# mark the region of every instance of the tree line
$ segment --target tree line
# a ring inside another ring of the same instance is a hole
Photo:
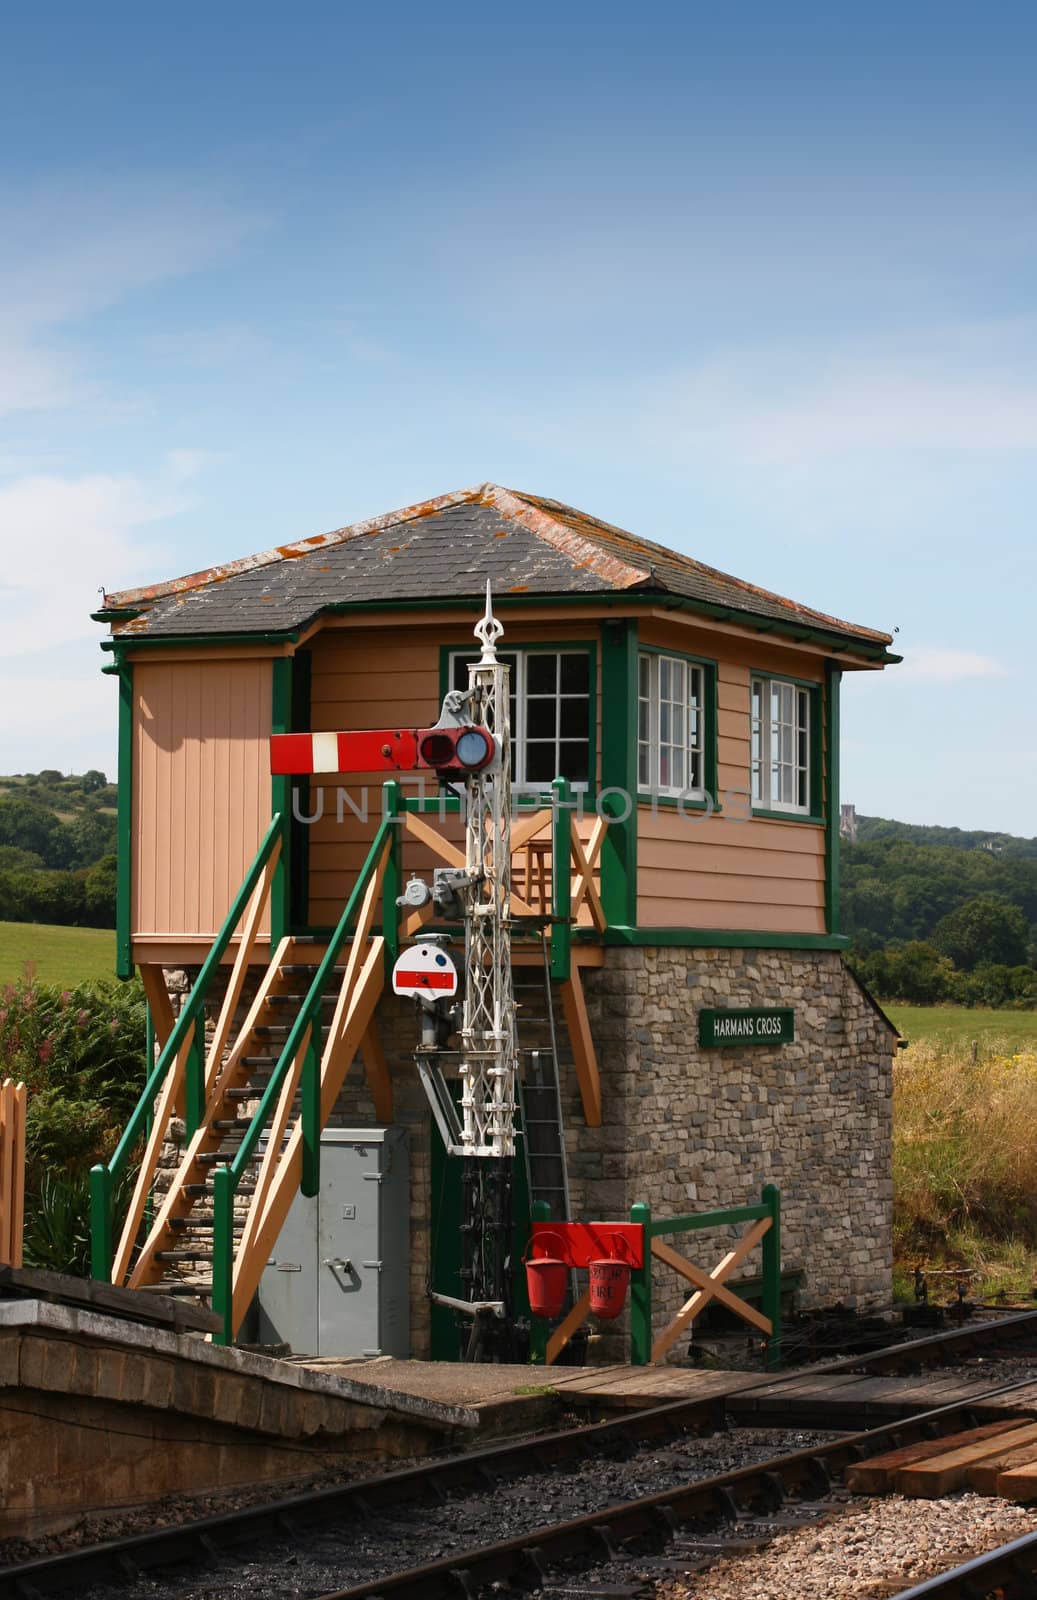
[[[1037,1007],[1037,841],[1000,834],[929,828],[870,818],[861,820],[857,843],[843,842],[843,927],[852,938],[851,965],[869,988],[884,998],[925,1003]]]
[[[0,920],[114,928],[116,893],[117,790],[100,770],[66,776],[51,768],[38,773],[0,779]]]

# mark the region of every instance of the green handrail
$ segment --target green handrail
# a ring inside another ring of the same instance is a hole
[[[91,1276],[109,1282],[112,1263],[112,1228],[111,1201],[114,1188],[144,1134],[158,1094],[191,1029],[194,1035],[187,1065],[186,1103],[188,1136],[194,1135],[204,1112],[204,1008],[211,983],[232,936],[254,892],[280,834],[282,815],[275,813],[176,1022],[155,1064],[110,1162],[92,1167],[90,1175]]]
[[[642,1226],[644,1244],[642,1266],[631,1272],[631,1365],[644,1365],[650,1363],[652,1339],[652,1273],[651,1240],[662,1235],[696,1231],[770,1218],[771,1225],[761,1240],[763,1258],[763,1314],[771,1320],[772,1330],[767,1340],[765,1361],[768,1369],[775,1370],[781,1366],[781,1280],[780,1191],[774,1184],[766,1184],[759,1203],[667,1219],[653,1220],[649,1205],[638,1203],[630,1208],[630,1222]]]
[[[572,932],[571,921],[571,794],[569,781],[558,776],[552,783],[553,796],[552,841],[552,902],[553,918],[550,947],[550,977],[564,982],[570,977]]]
[[[262,1132],[279,1097],[287,1075],[309,1028],[310,1036],[302,1073],[302,1193],[313,1195],[319,1188],[320,1090],[320,1055],[316,1041],[324,992],[363,895],[385,849],[397,829],[393,813],[383,818],[359,875],[297,1015],[267,1085],[232,1162],[216,1169],[213,1182],[214,1198],[212,1308],[223,1320],[223,1329],[212,1337],[216,1344],[231,1344],[233,1337],[233,1214],[236,1191],[257,1149]]]

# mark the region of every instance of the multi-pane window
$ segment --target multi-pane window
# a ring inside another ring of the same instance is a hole
[[[590,656],[588,650],[529,650],[499,653],[499,659],[510,667],[513,780],[516,786],[545,786],[558,776],[564,776],[578,788],[587,788],[590,777]],[[470,652],[458,652],[451,655],[451,684],[453,688],[467,689]]]
[[[704,738],[704,668],[681,657],[652,652],[638,655],[638,789],[666,795],[702,795],[704,787],[703,764]]]
[[[751,691],[752,804],[762,809],[809,812],[811,791],[810,744],[811,692],[809,688],[769,677],[753,677]]]

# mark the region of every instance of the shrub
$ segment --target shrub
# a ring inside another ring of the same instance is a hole
[[[66,990],[28,980],[6,986],[0,999],[0,1076],[25,1081],[29,1091],[27,1122],[27,1194],[38,1195],[46,1172],[76,1176],[110,1155],[144,1085],[146,1005],[141,984],[88,983]]]
[[[0,998],[0,1076],[25,1081],[29,1091],[26,1125],[26,1204],[24,1250],[26,1264],[83,1275],[89,1272],[89,1168],[111,1155],[145,1082],[146,1004],[141,984],[88,983],[64,990],[29,979],[6,986]],[[135,1170],[132,1165],[113,1200],[117,1220],[128,1201]]]

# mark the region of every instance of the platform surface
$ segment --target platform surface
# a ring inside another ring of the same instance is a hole
[[[989,1382],[944,1374],[940,1371],[912,1376],[798,1370],[788,1374],[676,1367],[615,1365],[591,1367],[475,1364],[409,1361],[385,1358],[363,1360],[303,1359],[306,1366],[348,1380],[357,1392],[368,1382],[384,1396],[395,1394],[469,1413],[480,1429],[540,1424],[557,1407],[608,1409],[641,1408],[684,1400],[726,1399],[732,1416],[760,1423],[794,1408],[819,1426],[858,1427],[862,1416],[881,1419],[958,1403],[983,1394]],[[983,1401],[984,1413],[1037,1414],[1037,1371],[1034,1386]]]
[[[384,1392],[419,1397],[445,1406],[469,1408],[483,1414],[537,1409],[534,1403],[547,1397],[577,1405],[598,1404],[614,1408],[643,1407],[688,1399],[706,1399],[741,1391],[774,1381],[770,1375],[733,1371],[713,1371],[665,1366],[551,1366],[405,1361],[387,1357],[355,1362],[325,1358],[306,1360],[307,1367],[349,1378],[356,1387],[368,1380]]]

